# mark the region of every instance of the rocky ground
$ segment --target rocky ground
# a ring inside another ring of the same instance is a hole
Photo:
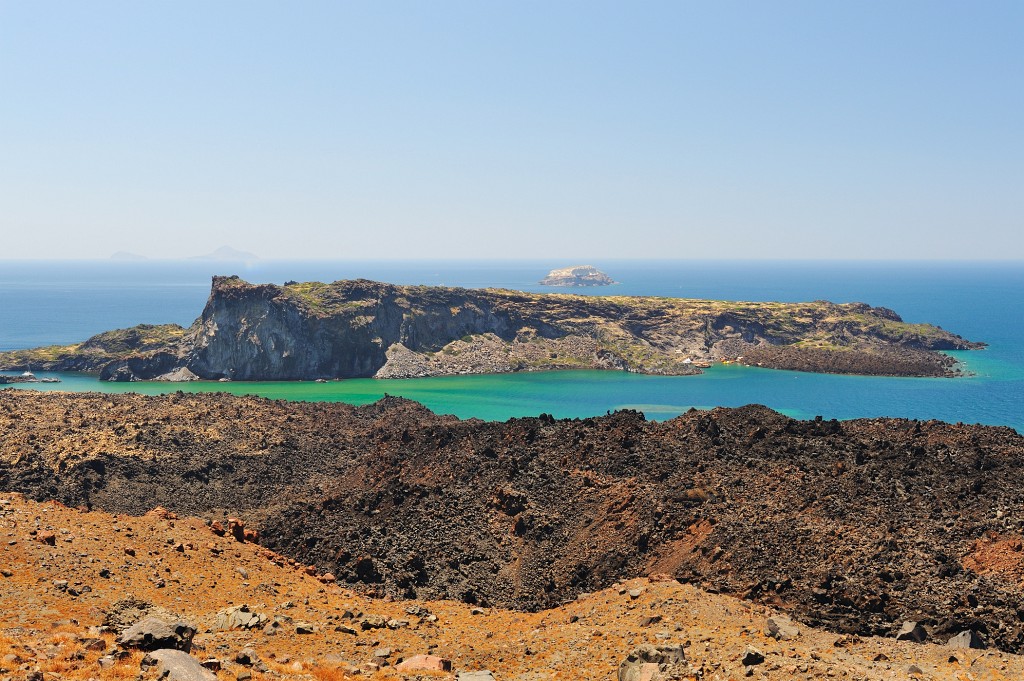
[[[762,407],[695,412],[664,423],[651,423],[631,411],[592,419],[559,421],[545,416],[492,424],[433,415],[420,405],[393,397],[363,408],[324,403],[298,404],[224,395],[143,396],[37,393],[0,390],[0,489],[113,512],[139,514],[160,503],[175,512],[220,520],[239,514],[260,530],[264,544],[369,595],[460,601],[469,605],[533,611],[560,606],[622,580],[663,573],[703,588],[783,609],[800,622],[843,634],[896,636],[907,619],[921,622],[920,636],[937,643],[971,630],[982,644],[1015,653],[1024,647],[1022,595],[1024,510],[1023,439],[1011,429],[889,419],[844,422],[796,421]]]
[[[367,597],[344,588],[326,575],[210,525],[210,518],[178,518],[159,508],[141,516],[116,515],[29,501],[17,494],[0,494],[0,680],[37,681],[83,680],[120,681],[157,678],[162,668],[140,664],[171,659],[169,681],[246,681],[250,680],[341,681],[345,679],[582,680],[638,678],[644,655],[661,648],[679,661],[663,666],[656,678],[737,680],[742,679],[1018,679],[1024,677],[1024,658],[1002,652],[837,634],[793,623],[775,609],[715,594],[665,578],[628,580],[536,614],[443,601],[403,601]],[[165,646],[186,648],[181,660],[149,649]],[[181,623],[162,639],[160,621]],[[636,663],[619,671],[634,651]]]

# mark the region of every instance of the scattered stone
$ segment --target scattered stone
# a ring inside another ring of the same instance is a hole
[[[48,531],[39,531],[36,536],[36,540],[42,543],[54,546],[56,541],[56,537],[55,533]]]
[[[643,589],[637,588],[629,590],[628,594],[630,599],[634,600],[640,597],[643,593]]]
[[[124,631],[118,639],[119,645],[149,651],[168,648],[187,652],[191,649],[191,645],[196,629],[189,624],[181,620],[169,622],[154,616],[147,616]]]
[[[373,654],[375,658],[382,659],[389,658],[392,654],[392,648],[382,647],[375,650]]]
[[[617,677],[618,681],[654,681],[659,674],[663,673],[667,676],[686,671],[680,668],[686,661],[683,645],[663,646],[642,645],[634,649],[619,666]]]
[[[313,624],[307,623],[297,623],[296,626],[296,633],[302,635],[307,635],[315,633],[315,628]]]
[[[651,616],[646,616],[641,619],[640,624],[641,627],[646,627],[651,625],[656,624],[662,621],[662,615],[653,615]]]
[[[905,621],[897,635],[895,640],[902,641],[906,640],[921,643],[927,639],[927,631],[917,621]]]
[[[160,518],[166,520],[175,520],[179,517],[162,506],[157,506],[146,513],[145,515]]]
[[[801,633],[791,620],[778,616],[768,617],[765,623],[764,632],[765,636],[779,640],[792,640],[798,638]]]
[[[149,652],[143,659],[141,665],[144,673],[155,668],[156,678],[168,681],[216,681],[217,677],[212,671],[203,667],[198,660],[179,650],[160,649]]]
[[[102,651],[106,650],[106,643],[103,639],[97,638],[87,638],[82,640],[82,645],[85,650],[94,651]]]
[[[255,651],[251,648],[244,648],[235,655],[234,661],[238,664],[245,666],[251,666],[257,663],[260,659]]]
[[[396,669],[400,671],[439,671],[446,672],[451,670],[452,664],[450,660],[432,655],[418,654],[407,659],[396,666]]]
[[[759,650],[753,647],[747,647],[744,651],[741,660],[741,664],[748,666],[759,665],[765,661],[764,654]]]
[[[456,676],[456,681],[496,681],[491,671],[486,670],[482,670],[480,671],[467,671],[459,672]]]
[[[222,664],[220,660],[216,658],[209,658],[201,662],[202,666],[205,668],[215,672],[220,670],[222,668]]]
[[[245,521],[238,518],[228,518],[228,532],[239,542],[245,542]]]
[[[8,578],[12,577],[14,573],[11,571],[7,569],[0,569],[0,573],[3,577]]]
[[[908,674],[915,675],[923,675],[924,673],[922,669],[918,666],[914,664],[910,664],[907,669]]]
[[[369,616],[360,621],[360,628],[365,631],[373,629],[385,628],[387,623],[385,619],[377,616]]]
[[[252,674],[251,670],[247,669],[242,669],[235,674],[236,681],[248,681],[252,678]]]
[[[255,612],[247,605],[243,605],[231,607],[218,612],[216,618],[215,629],[222,631],[237,629],[254,629],[263,627],[269,620],[267,616],[263,614]]]
[[[974,632],[970,630],[966,630],[948,639],[947,647],[958,649],[984,649],[985,646],[980,637]]]

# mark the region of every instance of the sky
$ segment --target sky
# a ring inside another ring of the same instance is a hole
[[[268,258],[542,258],[965,259],[1024,259],[1024,2],[1014,1],[702,2],[501,1],[319,2],[202,1],[144,2],[0,0],[0,258],[105,258],[117,250],[168,259],[204,253],[224,244]]]

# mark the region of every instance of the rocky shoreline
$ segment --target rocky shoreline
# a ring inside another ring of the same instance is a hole
[[[513,291],[401,286],[365,281],[252,285],[236,277],[215,277],[207,306],[191,328],[147,325],[104,333],[77,345],[0,353],[0,370],[17,370],[29,366],[52,371],[95,371],[105,380],[325,380],[356,377],[397,378],[562,369],[613,369],[661,375],[691,375],[717,361],[735,361],[764,367],[819,372],[903,376],[956,376],[957,364],[940,351],[985,347],[932,325],[905,323],[894,311],[858,303],[755,303],[644,297],[531,294]]]
[[[482,607],[549,608],[627,578],[660,573],[716,591],[783,609],[802,622],[843,634],[896,636],[908,620],[918,623],[925,639],[941,642],[970,629],[984,645],[1014,652],[1024,649],[1020,604],[1024,582],[1024,481],[1021,477],[1024,438],[1010,429],[894,419],[796,421],[760,406],[692,413],[656,424],[631,411],[582,420],[556,420],[546,416],[490,423],[434,415],[418,404],[393,398],[365,407],[320,403],[300,404],[224,395],[133,395],[49,394],[0,390],[0,489],[116,513],[141,514],[158,503],[180,514],[246,517],[268,547],[369,593],[406,598],[454,599]]]

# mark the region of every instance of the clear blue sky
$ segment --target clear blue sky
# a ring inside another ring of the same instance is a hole
[[[192,2],[0,1],[0,257],[105,257],[120,249],[162,258],[192,255],[227,244],[268,258],[458,257],[671,258],[1024,258],[1024,2],[594,2]]]

